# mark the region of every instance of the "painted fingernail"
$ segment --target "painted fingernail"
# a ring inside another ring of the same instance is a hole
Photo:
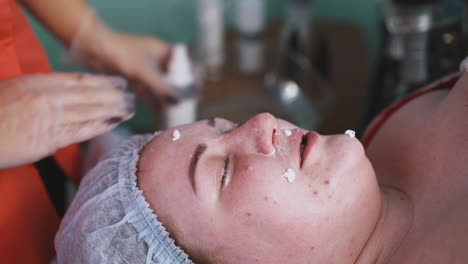
[[[125,107],[126,112],[130,114],[132,114],[136,112],[136,109],[135,104],[127,104]]]
[[[120,77],[112,77],[112,85],[119,90],[125,90],[127,86],[127,82],[124,78]]]
[[[113,117],[108,119],[104,122],[108,125],[114,125],[118,123],[120,123],[124,120],[123,119],[122,117]]]
[[[171,95],[167,95],[166,97],[165,95],[165,101],[170,104],[175,104],[179,103],[179,99],[175,96]]]
[[[136,100],[135,100],[136,98],[134,94],[131,94],[127,93],[126,95],[125,93],[125,97],[124,101],[125,105],[129,105],[132,104],[134,105]]]
[[[125,100],[125,104],[124,106],[127,112],[130,113],[134,113],[136,108],[135,99],[135,95],[133,94],[126,94]]]
[[[136,98],[135,94],[131,93],[126,93],[125,96],[125,101],[128,102],[134,102]]]

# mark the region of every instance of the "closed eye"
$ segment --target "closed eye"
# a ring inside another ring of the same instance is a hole
[[[244,123],[240,124],[233,124],[233,123],[226,120],[223,121],[230,124],[232,124],[232,126],[231,127],[227,129],[223,129],[221,130],[221,134],[227,134],[234,130],[235,129],[241,126]],[[217,125],[216,118],[211,118],[207,120],[207,125],[211,127],[215,127],[216,129]]]
[[[233,124],[233,126],[229,129],[223,131],[222,134],[227,134],[238,128],[242,126],[245,122],[244,122],[237,124]]]
[[[239,126],[235,127],[222,131],[223,136],[224,135],[229,133],[236,129],[236,128]]]
[[[202,154],[206,151],[207,147],[207,145],[203,144],[199,144],[192,155],[192,158],[190,162],[189,171],[189,180],[193,190],[195,194],[196,192],[196,188],[195,173],[198,162]]]
[[[229,158],[227,158],[224,162],[224,166],[222,170],[221,187],[221,189],[227,188],[229,186],[231,179],[232,174],[230,172],[230,163],[231,159]]]

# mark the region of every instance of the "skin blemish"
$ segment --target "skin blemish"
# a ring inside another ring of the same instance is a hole
[[[248,211],[245,215],[249,217],[253,215],[249,212]]]
[[[310,249],[312,251],[316,248],[313,246],[311,246]]]
[[[330,184],[330,181],[329,180],[325,180],[324,183],[324,184],[328,184],[326,185]]]
[[[275,205],[278,205],[277,201],[273,201],[274,206]]]
[[[268,196],[264,196],[264,200],[267,201],[269,200],[269,197]]]
[[[318,195],[318,191],[316,190],[314,190],[313,193],[316,197]]]

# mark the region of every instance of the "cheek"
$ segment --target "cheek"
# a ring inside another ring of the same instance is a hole
[[[224,203],[237,213],[237,215],[250,216],[255,211],[261,210],[266,207],[278,207],[282,196],[287,196],[285,193],[288,183],[286,179],[282,176],[282,172],[285,170],[281,164],[272,158],[253,160],[252,159],[239,162],[229,188],[224,191],[222,197]]]
[[[345,137],[334,137],[328,140],[322,149],[322,155],[309,170],[315,180],[314,184],[325,190],[328,190],[331,198],[338,198],[341,196],[352,193],[363,187],[362,185],[367,185],[368,180],[375,181],[370,163],[365,156],[360,143]]]
[[[331,180],[330,184],[333,191],[329,195],[331,196],[329,204],[333,205],[334,209],[329,211],[329,217],[341,220],[336,225],[346,229],[346,225],[358,227],[364,227],[372,225],[379,213],[381,204],[380,195],[380,190],[372,167],[366,158],[362,157],[361,161],[357,160],[351,164],[355,165],[349,166],[344,171],[340,171],[341,175]]]
[[[338,177],[339,181],[339,185],[336,187],[344,194],[348,194],[349,197],[355,197],[356,200],[365,200],[365,197],[373,197],[377,194],[379,189],[376,177],[372,166],[368,160],[364,155],[360,157],[353,157],[348,159],[347,166],[343,166],[343,169],[342,169],[336,173],[342,174]]]
[[[315,213],[325,208],[326,201],[322,198],[318,189],[313,186],[305,176],[297,174],[296,182],[290,183],[281,174],[286,170],[283,166],[276,164],[265,164],[261,162],[256,162],[255,165],[249,165],[239,168],[237,178],[233,180],[229,190],[223,194],[223,204],[230,213],[243,222],[248,223],[264,224],[269,225],[273,218],[278,222],[291,222],[295,218],[308,217],[313,214],[309,212],[311,211]]]

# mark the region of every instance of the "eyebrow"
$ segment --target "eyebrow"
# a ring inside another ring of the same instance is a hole
[[[208,121],[208,125],[212,127],[215,127],[215,118],[213,117],[214,118],[210,118]]]
[[[196,189],[195,174],[197,163],[201,156],[207,148],[207,145],[205,144],[198,144],[192,156],[192,158],[190,162],[189,173],[189,180],[191,184],[193,190],[196,195]]]
[[[242,122],[238,124],[232,128],[222,132],[224,133],[222,134],[226,134],[237,128],[238,128],[244,124],[246,122]],[[208,119],[207,122],[208,120],[207,124],[212,127],[215,127],[216,125],[215,119],[217,119],[213,117],[213,118]]]

